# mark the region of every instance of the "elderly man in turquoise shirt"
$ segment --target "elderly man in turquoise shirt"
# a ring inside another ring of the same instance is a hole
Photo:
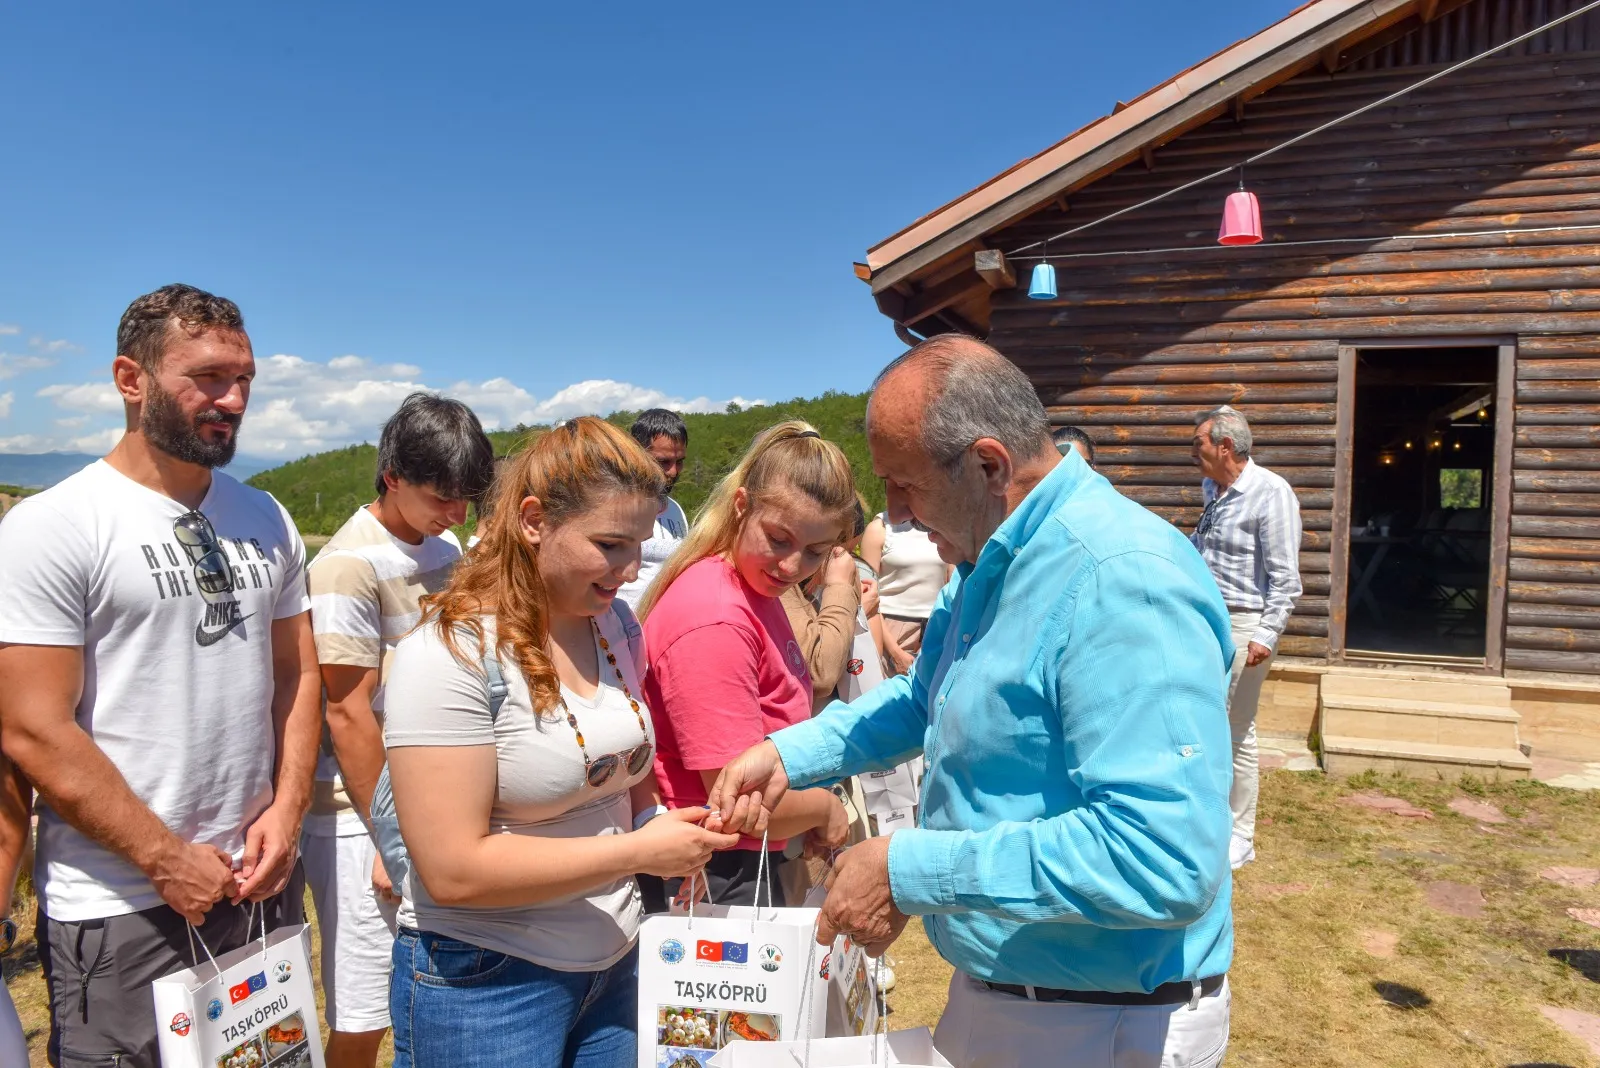
[[[992,349],[968,337],[937,336],[889,365],[876,382],[866,424],[875,472],[886,481],[891,520],[920,522],[956,573],[932,615],[914,671],[774,735],[727,766],[710,795],[724,825],[757,834],[785,791],[926,756],[918,827],[854,846],[836,862],[819,926],[819,943],[845,931],[876,956],[918,915],[939,953],[956,968],[935,1045],[959,1068],[1069,1064],[1077,1068],[1157,1068],[1218,1065],[1227,1046],[1232,945],[1229,796],[1232,762],[1225,696],[1232,653],[1228,612],[1201,557],[1176,529],[1118,493],[1075,454],[1054,449],[1045,412],[1027,377]]]

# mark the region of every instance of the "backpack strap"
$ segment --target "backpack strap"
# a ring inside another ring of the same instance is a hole
[[[500,662],[492,650],[483,657],[482,664],[485,674],[492,723],[497,720],[501,708],[507,696],[509,687],[504,677]]]

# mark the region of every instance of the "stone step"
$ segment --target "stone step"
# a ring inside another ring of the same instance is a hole
[[[1518,749],[1518,718],[1515,713],[1487,715],[1460,712],[1472,706],[1394,707],[1395,702],[1386,702],[1390,707],[1371,707],[1324,702],[1319,723],[1324,735],[1427,745],[1448,745],[1481,748]],[[1364,699],[1378,705],[1378,699]]]
[[[1510,705],[1468,704],[1441,701],[1333,693],[1324,691],[1319,695],[1322,706],[1394,713],[1404,715],[1425,715],[1445,718],[1511,722],[1520,722],[1520,715]]]
[[[1341,670],[1329,672],[1322,677],[1320,691],[1325,696],[1369,697],[1443,703],[1455,705],[1480,705],[1510,708],[1511,690],[1503,681],[1462,675]]]
[[[1401,774],[1413,777],[1455,779],[1467,774],[1494,779],[1528,778],[1531,772],[1531,761],[1518,748],[1488,747],[1444,744],[1430,744],[1325,734],[1322,739],[1323,765],[1328,774],[1346,776],[1373,770],[1381,774]]]

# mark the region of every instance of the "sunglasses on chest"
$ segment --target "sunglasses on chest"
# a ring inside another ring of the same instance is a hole
[[[182,514],[173,523],[173,534],[191,563],[196,584],[204,598],[209,601],[217,600],[232,592],[235,586],[233,569],[223,550],[212,525],[204,514],[197,509]]]
[[[629,776],[639,775],[651,764],[653,749],[641,707],[632,694],[607,641],[592,619],[591,624],[603,655],[637,719],[643,740],[641,744],[627,751],[604,755],[594,760],[589,756],[582,731],[574,714],[563,699],[562,705],[568,722],[573,730],[585,763],[585,779],[591,787],[599,788],[612,779],[620,767],[626,767]]]

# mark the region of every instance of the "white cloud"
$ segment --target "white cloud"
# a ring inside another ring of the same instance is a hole
[[[429,388],[470,404],[488,429],[552,422],[582,414],[606,415],[617,410],[661,406],[687,412],[722,411],[731,400],[747,407],[765,402],[738,397],[716,400],[703,396],[685,400],[654,388],[608,379],[590,379],[570,385],[542,399],[505,377],[476,382],[464,379],[442,389],[427,382],[420,367],[401,363],[384,363],[346,354],[321,363],[286,353],[260,359],[240,440],[241,453],[267,459],[287,459],[353,443],[376,440],[382,424],[408,393]],[[121,437],[122,399],[110,382],[54,383],[36,392],[66,414],[53,421],[62,431],[79,433],[46,438],[34,433],[0,439],[0,452],[43,451],[50,448],[103,453]]]
[[[25,372],[46,368],[54,365],[55,361],[45,356],[31,355],[19,355],[0,352],[0,380],[8,379]]]
[[[37,396],[54,399],[56,406],[68,410],[95,413],[120,413],[124,410],[122,397],[110,382],[92,382],[75,385],[59,384],[47,386],[38,391]]]
[[[0,395],[0,419],[9,418],[11,411],[14,400],[14,393],[9,391]]]
[[[64,339],[47,339],[40,335],[35,335],[29,339],[29,346],[36,350],[51,354],[63,352],[79,352],[83,351],[82,347]]]
[[[20,327],[12,324],[0,323],[0,335],[16,335],[20,333]]]

